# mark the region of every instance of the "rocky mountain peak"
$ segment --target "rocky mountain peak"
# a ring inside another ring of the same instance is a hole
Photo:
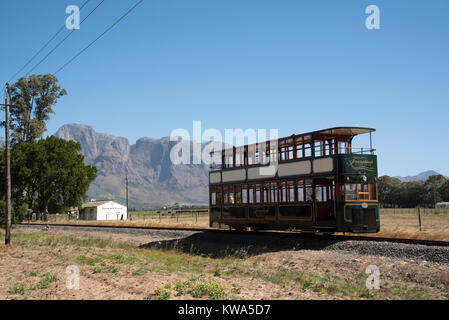
[[[86,159],[86,163],[97,167],[98,171],[97,179],[92,183],[88,196],[92,198],[112,198],[122,202],[125,197],[124,184],[125,176],[128,175],[129,181],[130,206],[142,208],[155,207],[170,203],[202,204],[207,203],[208,195],[208,169],[206,165],[174,165],[170,159],[170,152],[176,142],[167,137],[156,139],[145,137],[138,140],[135,145],[130,145],[128,139],[97,132],[90,126],[77,124],[68,124],[63,126],[56,132],[54,136],[67,140],[72,140],[80,143],[82,147],[82,152]]]

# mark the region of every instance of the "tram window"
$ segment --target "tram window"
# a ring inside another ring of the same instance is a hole
[[[266,159],[264,163],[265,164],[269,164],[271,161],[271,154],[272,150],[270,149],[269,148],[266,152]],[[274,160],[274,155],[273,158]]]
[[[233,186],[231,185],[227,185],[229,186],[225,186],[224,190],[225,194],[225,203],[228,204],[233,204],[234,202],[234,193]]]
[[[281,182],[279,185],[279,202],[286,202],[286,186],[285,182]]]
[[[272,203],[276,203],[278,201],[277,196],[277,183],[273,183],[275,182],[271,183],[270,199]]]
[[[358,199],[361,200],[369,200],[369,185],[367,184],[359,184],[358,187]]]
[[[256,185],[256,203],[260,203],[262,202],[261,195],[261,185]]]
[[[226,159],[226,168],[232,168],[233,166],[233,156],[227,156]]]
[[[249,186],[248,191],[249,204],[250,203],[254,203],[254,186]]]
[[[296,158],[298,159],[303,158],[303,145],[302,143],[298,143],[296,146]]]
[[[345,154],[349,153],[348,146],[348,142],[343,141],[339,141],[338,144],[338,153],[341,154]]]
[[[368,188],[369,190],[368,184],[359,184],[359,192],[367,193],[369,191]]]
[[[231,191],[229,194],[229,204],[234,204],[235,202],[234,192]]]
[[[303,202],[305,201],[304,194],[304,185],[303,181],[297,181],[297,192],[298,202]]]
[[[222,198],[221,196],[222,194],[219,190],[216,195],[216,199],[217,199],[216,201],[218,205],[221,205]]]
[[[357,200],[357,185],[355,184],[346,184],[346,188],[345,190],[346,196],[346,200]]]
[[[333,152],[334,139],[329,139],[331,140],[326,140],[325,143],[325,155],[328,156],[334,153]]]
[[[248,204],[248,195],[246,186],[242,187],[242,203],[246,204],[247,202]]]
[[[279,153],[279,161],[283,161],[286,160],[285,155],[285,147],[281,147]]]
[[[288,202],[295,202],[295,186],[293,181],[289,181],[288,184]]]
[[[377,201],[377,188],[376,184],[340,184],[339,187],[339,200],[344,201],[345,199],[345,192],[346,194],[346,201]]]
[[[268,144],[266,143],[262,143],[260,146],[261,153],[260,151],[261,157],[261,163],[264,164],[268,164],[269,162],[269,150],[267,150]]]
[[[305,182],[306,188],[306,201],[313,201],[313,190],[312,186],[311,181],[307,181]]]
[[[236,149],[235,162],[235,166],[237,167],[244,166],[244,148],[240,148],[242,147]]]
[[[270,198],[270,184],[268,183],[266,184],[264,184],[263,189],[263,198],[265,203],[269,203],[271,199]]]
[[[252,146],[248,146],[248,165],[254,165],[255,163],[255,157],[256,149],[255,145],[250,145]]]
[[[319,157],[324,156],[324,154],[323,141],[315,141],[314,146],[315,157]]]
[[[241,189],[240,185],[236,185],[235,188],[235,202],[236,204],[240,204],[241,202]]]
[[[216,205],[216,194],[217,193],[213,192],[211,194],[211,205]]]
[[[226,168],[232,168],[234,164],[233,162],[234,152],[232,149],[228,149],[224,151],[225,167]]]
[[[317,202],[321,202],[323,201],[322,192],[322,188],[321,186],[317,186],[315,189],[315,198]]]
[[[294,159],[294,155],[293,146],[289,146],[288,149],[288,159],[290,160]]]
[[[329,199],[328,196],[328,189],[325,185],[323,188],[322,186],[323,200],[321,201],[327,201]]]
[[[304,157],[311,157],[312,155],[312,150],[311,143],[305,143],[304,146]]]

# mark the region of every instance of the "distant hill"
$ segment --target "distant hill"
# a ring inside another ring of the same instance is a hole
[[[427,180],[430,176],[437,175],[439,175],[439,173],[435,171],[431,170],[417,174],[419,175],[413,176],[408,176],[404,177],[398,176],[394,177],[397,178],[404,182],[417,181],[423,181]]]
[[[170,159],[171,148],[178,142],[173,142],[167,137],[161,139],[141,138],[134,145],[130,145],[127,139],[97,132],[91,126],[74,124],[66,124],[56,132],[54,136],[67,140],[73,140],[81,144],[86,163],[97,167],[98,171],[96,180],[92,183],[88,193],[89,198],[100,199],[113,199],[124,204],[126,199],[125,186],[125,178],[128,174],[129,184],[129,206],[137,208],[154,208],[173,203],[198,205],[208,203],[208,165],[173,165]],[[194,142],[190,142],[191,148]]]

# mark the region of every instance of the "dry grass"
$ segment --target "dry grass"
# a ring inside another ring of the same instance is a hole
[[[404,238],[417,239],[434,240],[445,241],[449,241],[449,215],[445,214],[422,214],[422,231],[419,231],[419,222],[417,214],[413,211],[403,213],[399,211],[398,213],[381,213],[380,218],[381,220],[381,232],[376,235],[382,237]]]
[[[64,225],[85,226],[89,226],[93,225],[97,226],[114,227],[141,227],[164,228],[174,228],[172,227],[181,228],[185,228],[202,230],[206,226],[208,226],[208,222],[206,225],[192,224],[188,222],[172,223],[162,222],[162,223],[150,221],[141,221],[137,220],[131,221],[77,221],[53,222],[49,221],[44,223],[40,221],[34,222],[23,222],[23,224],[27,224],[34,225],[32,224],[45,225]]]
[[[49,215],[47,222],[49,224],[63,224],[84,225],[88,225],[92,224],[106,226],[122,226],[145,227],[158,227],[162,228],[169,227],[200,228],[209,227],[209,214],[201,212],[202,213],[184,213],[176,214],[169,211],[162,211],[160,215],[155,211],[142,211],[140,212],[130,212],[129,217],[131,219],[124,221],[91,221],[69,220],[67,215]]]
[[[423,211],[422,216],[422,231],[419,231],[418,217],[416,209],[398,209],[394,210],[388,209],[381,209],[380,213],[381,225],[381,232],[372,236],[385,237],[449,241],[449,212],[429,210]],[[165,215],[160,217],[152,212],[138,212],[132,214],[133,220],[123,221],[70,221],[59,219],[53,222],[51,218],[48,224],[63,224],[84,225],[117,226],[147,227],[162,228],[170,228],[174,227],[179,228],[203,229],[209,226],[209,218],[207,214],[191,215],[179,215],[178,217],[170,215]]]

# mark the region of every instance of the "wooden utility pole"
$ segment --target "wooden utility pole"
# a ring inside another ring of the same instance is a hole
[[[420,233],[422,230],[422,222],[421,211],[419,207],[418,208],[418,215],[419,229]]]
[[[9,85],[10,84],[6,83],[5,96],[5,140],[6,144],[5,149],[6,173],[6,219],[5,245],[10,245],[11,237],[11,186],[10,163],[10,139],[9,128],[10,124],[9,113],[9,108],[10,104],[9,97]]]
[[[129,218],[128,198],[128,175],[126,175],[126,202],[127,214]]]

